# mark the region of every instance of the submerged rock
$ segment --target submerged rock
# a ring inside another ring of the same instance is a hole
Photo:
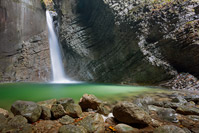
[[[100,105],[101,103],[102,105],[102,101],[98,99],[98,98],[93,95],[89,94],[84,94],[80,100],[79,105],[81,106],[82,110],[85,110],[90,108],[91,109],[97,110]]]
[[[117,104],[113,109],[113,114],[116,119],[121,122],[123,122],[127,124],[147,124],[147,125],[151,123],[151,118],[148,113],[138,106],[132,103],[128,102],[124,102]]]
[[[178,96],[175,98],[173,98],[171,102],[180,103],[187,103],[187,102],[182,96]]]
[[[186,133],[184,130],[176,126],[172,125],[163,125],[165,126],[161,126],[156,129],[155,129],[153,133]]]
[[[166,108],[158,107],[153,105],[149,105],[148,107],[150,111],[155,111],[160,119],[163,120],[173,122],[178,122],[178,120],[176,116],[177,116],[176,113],[176,111],[175,110],[170,108]]]
[[[199,95],[187,95],[189,96],[185,96],[185,99],[188,101],[192,101],[197,103],[198,101],[199,103]]]
[[[80,126],[76,125],[78,126],[73,125],[69,124],[71,125],[64,125],[60,127],[59,132],[60,133],[87,133],[87,131],[84,127]]]
[[[33,102],[27,101],[19,101],[21,100],[17,101],[13,104],[12,103],[11,110],[14,115],[21,115],[28,119],[28,121],[32,122],[36,122],[40,118],[42,110],[40,106]]]

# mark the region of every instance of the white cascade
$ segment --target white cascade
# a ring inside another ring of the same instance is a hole
[[[71,83],[73,82],[68,79],[67,80],[65,73],[62,61],[62,57],[61,54],[58,40],[57,36],[55,32],[54,24],[53,23],[53,19],[49,11],[47,9],[46,14],[46,15],[48,30],[48,36],[50,47],[50,53],[51,61],[53,76],[53,83]]]

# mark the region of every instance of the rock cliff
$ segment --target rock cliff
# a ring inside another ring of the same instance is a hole
[[[198,40],[199,36],[198,28],[199,20],[199,4],[197,0],[145,0],[90,0],[54,0],[55,8],[58,14],[59,28],[59,38],[63,48],[65,68],[68,76],[78,80],[94,81],[103,82],[114,82],[141,83],[154,84],[171,78],[179,72],[188,72],[198,77],[199,77],[199,50],[199,44]]]
[[[46,81],[50,79],[51,72],[50,67],[50,61],[48,40],[46,28],[45,10],[42,7],[40,0],[0,0],[0,65],[0,82],[23,81]]]

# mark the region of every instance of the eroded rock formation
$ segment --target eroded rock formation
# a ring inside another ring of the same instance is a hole
[[[171,78],[179,72],[188,72],[198,77],[199,73],[199,54],[199,44],[198,40],[199,36],[198,30],[199,16],[198,9],[199,11],[198,1],[194,0],[161,0],[163,1],[149,0],[145,1],[139,0],[71,0],[54,0],[56,10],[58,14],[59,28],[59,38],[63,48],[65,67],[67,74],[77,80],[95,81],[102,82],[112,82],[143,83],[151,84],[160,82]]]
[[[46,28],[45,10],[42,8],[40,0],[0,0],[0,65],[0,82],[23,81],[46,81],[50,79],[51,72],[50,65],[50,60],[48,40]]]

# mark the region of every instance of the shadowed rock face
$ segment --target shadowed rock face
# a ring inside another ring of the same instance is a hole
[[[48,41],[47,34],[46,29],[46,25],[45,12],[42,8],[40,0],[0,0],[0,82],[21,81],[45,81],[49,80],[51,72],[50,67],[50,59]]]
[[[63,48],[65,68],[68,76],[78,80],[105,82],[114,82],[141,83],[154,84],[171,78],[179,72],[189,72],[198,77],[199,73],[198,67],[199,57],[198,53],[199,49],[198,40],[198,21],[199,16],[198,11],[198,3],[194,0],[172,0],[170,1],[164,0],[160,2],[151,0],[146,1],[138,0],[61,0],[63,1],[54,0],[56,11],[58,12],[59,30],[59,38]]]

